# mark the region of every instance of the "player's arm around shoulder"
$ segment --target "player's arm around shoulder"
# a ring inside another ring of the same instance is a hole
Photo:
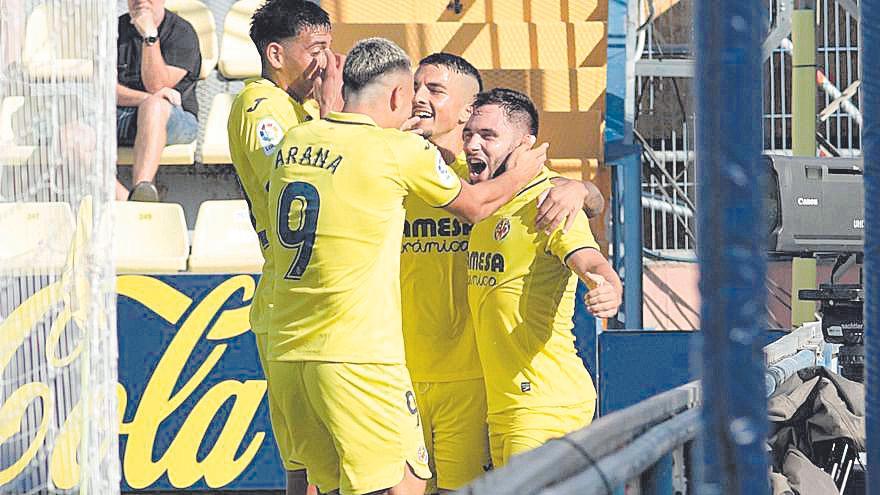
[[[605,199],[598,187],[590,181],[573,180],[557,175],[551,179],[553,187],[543,192],[538,201],[539,208],[536,223],[537,229],[551,232],[564,222],[565,230],[571,228],[576,217],[575,213],[582,209],[590,219],[597,217],[604,209]]]
[[[498,209],[509,201],[538,174],[546,161],[548,144],[544,143],[532,149],[535,142],[535,136],[526,136],[523,141],[511,154],[507,161],[506,171],[493,179],[473,185],[461,180],[462,184],[461,192],[452,202],[444,207],[448,211],[471,224],[475,224],[495,213]]]
[[[387,152],[394,158],[388,162],[397,164],[396,176],[399,180],[399,184],[407,193],[416,195],[433,207],[444,207],[454,200],[461,192],[461,182],[454,170],[445,163],[435,146],[423,138],[414,134],[393,129],[381,129],[382,136],[387,146]]]
[[[584,299],[586,306],[595,317],[607,318],[615,315],[622,301],[622,285],[618,276],[608,261],[602,254],[591,232],[587,218],[583,211],[579,211],[571,228],[564,230],[560,227],[551,233],[548,240],[548,250],[563,261],[587,286],[589,290]]]

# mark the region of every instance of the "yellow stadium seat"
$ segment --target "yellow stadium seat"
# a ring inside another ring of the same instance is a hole
[[[423,23],[446,22],[484,23],[493,19],[523,21],[521,0],[465,0],[461,2],[463,8],[457,14],[449,0],[397,0],[393,2],[379,1],[370,2],[362,0],[322,0],[321,7],[328,12],[332,23],[353,23],[357,24],[374,23]]]
[[[567,36],[569,46],[574,45],[569,53],[570,61],[575,63],[574,67],[598,67],[605,66],[607,61],[607,24],[603,22],[593,21],[591,22],[573,22],[568,24]],[[547,23],[542,23],[538,26],[547,26]]]
[[[190,23],[195,30],[199,39],[201,58],[202,58],[199,79],[205,79],[215,67],[219,58],[219,50],[217,38],[215,20],[212,12],[200,0],[166,0],[165,7],[169,10],[179,15]]]
[[[607,21],[607,1],[597,0],[529,0],[524,2],[525,20],[529,22],[547,22],[564,21],[569,22],[592,21]]]
[[[188,233],[182,207],[178,204],[165,203],[117,202],[113,204],[114,224],[114,257],[118,273],[172,273],[185,270],[189,249]]]
[[[36,6],[27,19],[25,39],[22,52],[22,60],[25,70],[30,77],[37,79],[72,80],[77,79],[89,79],[93,76],[96,50],[96,31],[81,28],[82,19],[93,18],[85,5],[72,6],[68,5],[63,6],[64,11],[57,10],[55,2],[47,2]]]
[[[5,97],[0,103],[0,166],[5,165],[22,165],[28,162],[37,150],[36,146],[17,145],[13,128],[13,116],[24,104],[26,98],[19,96]]]
[[[189,260],[189,271],[199,273],[258,273],[262,270],[263,259],[258,239],[250,221],[247,203],[243,200],[228,200],[226,201],[205,201],[200,206],[193,235],[192,250]]]
[[[250,21],[254,11],[266,0],[241,0],[232,5],[225,18],[218,69],[223,76],[228,79],[241,79],[260,76],[261,72],[261,62],[259,53],[249,36]]]
[[[165,165],[192,165],[195,160],[196,140],[191,143],[171,145],[164,148],[160,158],[160,164]],[[119,147],[117,150],[117,164],[122,165],[131,165],[134,161],[134,149],[130,147]]]
[[[539,115],[539,131],[538,142],[549,142],[548,157],[552,159],[568,159],[575,158],[584,159],[595,158],[599,159],[603,158],[602,139],[602,113],[597,111],[581,112],[547,112],[541,111]]]
[[[74,233],[74,218],[70,205],[66,203],[0,203],[0,231],[9,233],[0,244],[0,272],[24,274],[47,273],[59,273],[64,266]]]
[[[356,23],[352,24],[338,23],[333,26],[333,36],[332,47],[335,52],[346,53],[361,39],[377,36],[386,38],[396,43],[404,49],[408,51],[411,57],[418,56],[409,51],[408,40],[412,35],[408,32],[419,25],[413,24],[404,24],[400,23],[392,24],[372,24]]]
[[[206,126],[204,140],[202,146],[202,164],[228,164],[232,163],[228,139],[227,124],[231,108],[235,95],[227,93],[218,93],[213,99]]]
[[[506,22],[485,24],[448,22],[424,23],[338,23],[333,26],[334,50],[345,53],[359,40],[371,36],[381,36],[390,39],[398,44],[416,61],[433,52],[444,51],[461,55],[479,69],[558,69],[588,67],[602,67],[605,63],[605,23],[597,21],[585,22],[544,22],[531,24],[523,22]]]
[[[397,0],[393,2],[383,1],[366,2],[362,0],[323,0],[320,5],[329,14],[332,23],[340,22],[351,23],[388,23],[413,21],[414,12],[412,0]]]
[[[423,23],[446,22],[479,23],[493,22],[602,21],[607,20],[607,2],[596,0],[461,0],[461,12],[455,13],[451,0],[397,0],[393,2],[382,1],[346,0],[322,0],[321,5],[330,15],[332,23]]]
[[[346,54],[359,40],[369,37],[378,36],[392,40],[404,49],[412,59],[414,63],[429,54],[442,51],[463,55],[476,67],[480,69],[493,68],[493,53],[488,24],[464,24],[453,22],[440,22],[436,23],[405,23],[352,24],[338,23],[333,26],[333,50]]]
[[[559,112],[600,110],[604,109],[604,102],[606,82],[606,72],[605,67],[573,69],[542,69],[526,70],[494,69],[480,71],[486,89],[501,87],[511,88],[527,94],[532,98],[537,107],[545,111]]]
[[[548,166],[549,168],[568,178],[578,180],[590,180],[595,177],[599,168],[599,162],[598,158],[581,159],[579,158],[568,158],[566,159],[548,159]]]

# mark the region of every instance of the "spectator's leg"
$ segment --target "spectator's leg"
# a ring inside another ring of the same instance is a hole
[[[117,178],[116,182],[115,195],[117,201],[124,201],[128,199],[129,191]]]
[[[166,127],[172,107],[168,100],[151,94],[138,108],[137,117],[137,132],[134,144],[134,161],[132,173],[132,183],[136,185],[141,182],[152,182],[157,172],[161,154],[166,144],[167,133]]]

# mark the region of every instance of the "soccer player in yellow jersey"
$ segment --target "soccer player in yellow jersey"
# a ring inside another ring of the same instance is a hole
[[[418,196],[410,195],[403,201],[406,212],[400,261],[403,334],[407,362],[422,423],[424,437],[434,475],[429,481],[427,493],[458,489],[477,477],[490,465],[486,424],[486,402],[482,374],[467,305],[467,240],[472,224],[457,219],[452,213],[433,207]],[[443,158],[458,177],[467,178],[467,165],[463,156],[462,130],[470,115],[470,105],[482,86],[479,71],[460,56],[444,53],[435,53],[423,59],[415,73],[412,126],[414,131],[435,145]]]
[[[401,254],[401,299],[403,315],[403,331],[407,365],[412,379],[434,477],[429,482],[428,493],[458,489],[480,475],[489,463],[485,388],[467,302],[467,243],[471,225],[440,209],[434,208],[418,197],[410,195],[404,202],[406,216]],[[415,74],[414,117],[407,122],[410,127],[437,147],[446,163],[462,178],[467,178],[468,169],[463,150],[462,132],[471,112],[471,103],[483,86],[478,70],[460,56],[447,53],[434,53],[421,60]],[[601,211],[604,200],[593,184],[572,181],[559,177],[553,180],[558,184],[539,207],[549,229],[583,208],[594,215]]]
[[[269,384],[286,418],[293,454],[306,465],[309,479],[324,493],[338,489],[342,495],[386,491],[392,494],[424,494],[425,479],[430,477],[417,407],[404,359],[400,300],[399,265],[404,219],[403,199],[414,193],[432,206],[446,208],[471,223],[489,215],[535,176],[546,156],[546,146],[530,149],[535,139],[526,138],[513,154],[508,174],[475,186],[462,182],[444,162],[435,147],[417,135],[397,130],[412,113],[413,81],[409,58],[396,44],[378,37],[360,41],[349,53],[343,69],[345,109],[322,118],[290,129],[275,153],[269,191],[270,242],[275,258],[274,304],[269,337]]]
[[[271,275],[274,264],[267,237],[267,187],[272,165],[265,159],[272,154],[287,130],[307,120],[320,118],[320,114],[341,106],[341,58],[330,52],[331,34],[328,14],[314,3],[301,0],[269,0],[253,14],[250,35],[262,56],[263,77],[248,80],[233,102],[228,123],[228,132],[231,156],[251,212],[251,218],[260,241],[265,261],[251,307],[250,318],[264,372],[268,369],[265,364],[268,326],[268,316],[272,303]],[[282,460],[288,473],[288,495],[301,495],[307,489],[304,467],[291,458],[287,442],[289,436],[283,417],[277,410],[276,400],[269,394],[270,417]]]
[[[474,323],[478,348],[486,382],[491,456],[495,466],[503,466],[512,455],[532,449],[551,439],[586,426],[594,414],[596,395],[592,380],[575,350],[572,330],[575,292],[578,276],[590,286],[585,303],[596,317],[609,317],[615,314],[621,301],[622,288],[618,277],[601,253],[591,233],[586,215],[579,212],[570,229],[557,228],[549,234],[535,227],[538,197],[551,186],[549,170],[545,169],[495,213],[474,226],[469,239],[468,282],[468,300]],[[464,134],[470,181],[478,183],[505,175],[505,159],[521,136],[538,133],[538,114],[527,96],[509,89],[494,89],[478,95]]]

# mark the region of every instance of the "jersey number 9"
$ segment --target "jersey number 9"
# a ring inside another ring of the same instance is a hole
[[[320,203],[320,198],[317,190],[313,185],[303,182],[292,182],[285,186],[280,196],[278,207],[278,221],[277,230],[280,243],[283,247],[296,251],[293,256],[291,265],[284,278],[290,280],[297,280],[301,279],[310,261],[316,233]]]

